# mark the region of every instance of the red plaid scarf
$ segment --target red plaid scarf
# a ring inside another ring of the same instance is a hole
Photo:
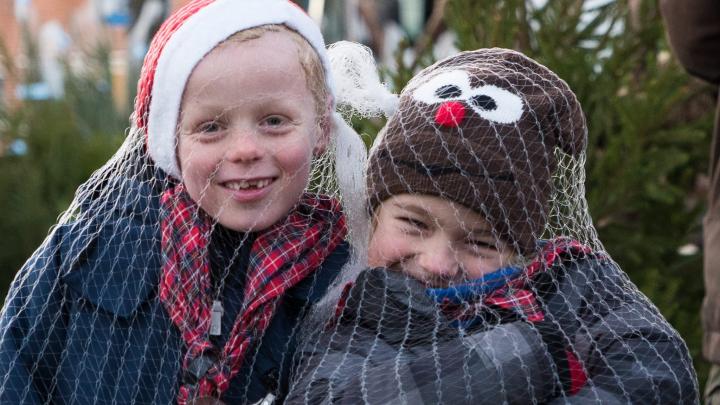
[[[529,265],[525,269],[521,276],[510,281],[506,285],[495,291],[483,300],[483,304],[510,310],[521,315],[531,322],[541,322],[546,318],[538,302],[532,287],[532,282],[536,277],[564,260],[582,257],[593,254],[591,249],[577,241],[566,238],[557,238],[547,242],[539,256]],[[588,379],[587,373],[572,348],[566,348],[565,352],[570,382],[568,393],[573,396],[578,393],[585,385]]]
[[[509,281],[503,286],[494,291],[475,304],[466,302],[462,304],[447,302],[441,304],[441,309],[448,319],[459,320],[470,320],[489,307],[507,310],[514,314],[518,315],[531,322],[539,322],[544,320],[545,316],[538,302],[532,287],[534,280],[541,274],[564,260],[581,257],[592,253],[591,249],[574,240],[566,238],[557,238],[547,242],[538,256],[525,268],[520,276]]]
[[[511,310],[521,315],[531,322],[538,322],[544,320],[544,316],[531,285],[533,280],[539,274],[549,269],[564,259],[583,256],[591,253],[591,249],[574,240],[566,238],[557,238],[547,242],[536,259],[525,268],[521,276],[510,281],[504,286],[494,291],[483,300],[483,304]]]
[[[214,362],[196,384],[182,383],[178,397],[178,404],[183,405],[195,398],[208,397],[220,398],[240,368],[248,349],[266,330],[284,293],[318,268],[327,256],[344,240],[346,233],[345,219],[335,199],[304,195],[298,205],[285,219],[258,235],[252,246],[246,277],[243,308],[237,317],[226,344],[220,351],[209,340],[212,304],[212,286],[208,256],[208,251],[212,222],[180,185],[165,192],[161,198],[161,219],[163,266],[159,289],[160,299],[173,322],[179,329],[187,349],[182,363],[183,371],[187,371],[194,361],[202,356],[212,356]]]

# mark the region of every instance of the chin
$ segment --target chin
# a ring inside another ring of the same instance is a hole
[[[294,207],[294,199],[292,204],[288,203],[283,204],[279,201],[273,204],[269,204],[264,200],[253,204],[247,204],[243,207],[231,206],[221,212],[215,216],[219,224],[228,229],[239,232],[257,232],[265,230],[282,221],[287,217]],[[272,195],[271,198],[276,198]]]
[[[284,219],[287,214],[286,212],[281,215],[266,211],[264,214],[259,214],[251,212],[229,213],[225,213],[218,218],[217,220],[219,224],[228,229],[238,232],[255,232],[262,231],[271,227],[278,222]]]
[[[273,224],[267,224],[266,221],[260,220],[251,222],[251,223],[246,222],[230,221],[223,221],[222,219],[218,221],[219,224],[228,229],[238,232],[251,232],[260,231],[268,228]]]

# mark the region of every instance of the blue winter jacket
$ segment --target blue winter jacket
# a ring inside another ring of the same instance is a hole
[[[184,344],[157,296],[157,286],[161,268],[159,248],[158,203],[144,187],[134,187],[123,194],[118,192],[117,199],[108,198],[106,207],[93,206],[90,201],[85,208],[105,213],[101,225],[78,221],[58,226],[18,273],[6,300],[0,319],[0,404],[166,404],[175,403],[181,377],[180,368]],[[312,304],[320,299],[347,259],[348,247],[344,243],[330,256],[316,273],[290,290],[283,299],[259,346],[249,349],[243,367],[222,399],[228,403],[255,403],[271,392],[282,399],[293,357],[298,321]],[[243,276],[248,256],[241,253],[228,273],[234,275],[223,283],[222,295],[225,306],[222,345],[241,306]]]

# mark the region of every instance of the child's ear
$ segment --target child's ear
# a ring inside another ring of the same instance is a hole
[[[326,116],[322,118],[318,124],[318,133],[314,148],[313,149],[313,155],[317,157],[323,154],[327,148],[330,138],[332,130],[331,120]]]

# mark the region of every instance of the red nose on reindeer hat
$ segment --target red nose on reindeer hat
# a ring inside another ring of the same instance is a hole
[[[578,158],[585,150],[587,133],[584,115],[575,96],[566,83],[550,70],[518,52],[495,48],[465,52],[438,62],[419,73],[401,93],[398,108],[376,140],[368,165],[368,188],[371,210],[393,194],[414,193],[434,195],[457,202],[481,214],[493,227],[494,232],[522,254],[532,253],[547,223],[549,204],[560,151]]]
[[[134,111],[135,124],[146,132],[148,153],[156,165],[177,179],[181,178],[176,156],[176,132],[182,96],[187,81],[194,68],[202,58],[219,44],[237,32],[267,24],[281,24],[301,34],[316,51],[324,68],[329,93],[333,94],[332,82],[323,37],[317,25],[301,8],[287,0],[194,0],[173,14],[161,27],[153,39],[143,64]]]

